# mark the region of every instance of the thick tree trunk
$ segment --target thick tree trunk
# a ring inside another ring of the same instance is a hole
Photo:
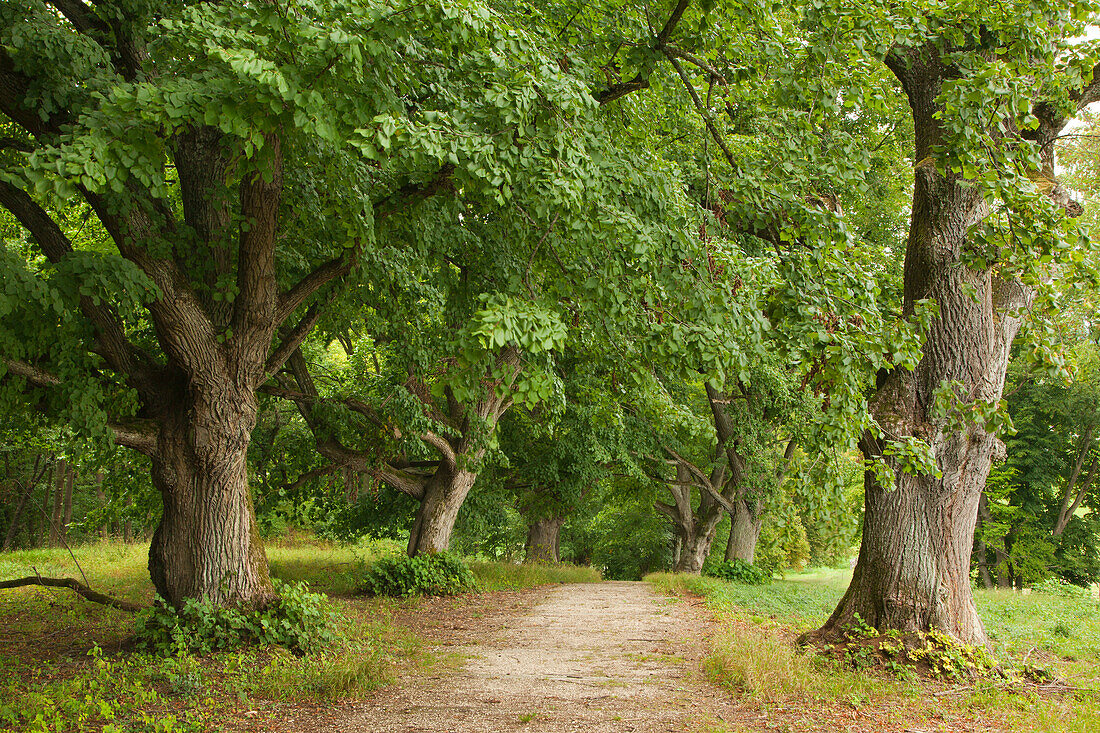
[[[952,383],[960,400],[994,402],[1001,398],[1010,347],[1020,323],[1012,312],[1029,304],[1031,295],[1021,284],[998,281],[990,269],[971,269],[961,261],[969,230],[989,211],[978,188],[954,174],[940,175],[931,156],[940,138],[937,97],[947,71],[933,46],[890,56],[886,62],[902,82],[912,108],[917,141],[914,195],[904,271],[904,313],[911,316],[919,300],[932,298],[939,308],[915,371],[895,370],[885,376],[870,408],[884,434],[891,438],[914,437],[929,444],[942,477],[906,474],[889,457],[885,459],[897,473],[894,486],[881,487],[872,471],[865,476],[865,513],[862,544],[851,585],[830,619],[815,635],[824,640],[837,638],[852,624],[856,614],[876,629],[912,632],[936,628],[968,644],[988,643],[970,591],[970,562],[978,504],[998,441],[982,425],[972,424],[957,430],[946,430],[943,420],[932,413],[937,388]],[[867,458],[882,457],[886,441],[868,432],[860,446]]]
[[[532,563],[540,562],[545,563],[555,563],[560,562],[559,542],[560,531],[565,521],[565,517],[551,517],[531,521],[528,525],[529,529],[525,549],[525,562]]]
[[[728,562],[737,558],[751,564],[754,560],[755,550],[762,527],[763,519],[761,502],[739,499],[734,502],[735,511],[731,515],[731,526],[724,558]]]
[[[705,518],[691,523],[690,527],[685,528],[685,533],[682,538],[683,542],[681,554],[674,568],[674,572],[682,573],[699,574],[712,546],[718,524],[723,513],[718,509]]]
[[[274,598],[264,549],[258,532],[247,478],[246,454],[256,415],[256,400],[249,389],[234,393],[222,391],[194,399],[187,409],[175,410],[172,417],[161,422],[156,447],[152,456],[152,478],[163,499],[163,515],[150,544],[149,569],[156,591],[172,605],[179,605],[186,599],[208,600],[218,606],[260,606]]]
[[[460,509],[477,477],[477,472],[441,466],[425,486],[410,535],[407,551],[410,558],[422,553],[436,553],[446,551],[449,547],[451,535]]]

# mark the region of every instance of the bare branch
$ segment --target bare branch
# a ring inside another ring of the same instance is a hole
[[[48,388],[60,386],[62,382],[59,378],[48,372],[25,362],[7,358],[0,358],[8,373],[24,378],[29,383],[38,387]]]
[[[115,598],[97,592],[73,578],[44,578],[40,576],[34,576],[4,581],[0,581],[0,590],[36,585],[46,587],[69,588],[88,600],[111,607],[130,612],[135,612],[145,609],[145,605]]]
[[[321,314],[320,303],[314,302],[307,310],[296,326],[285,335],[281,342],[269,356],[265,364],[265,374],[268,378],[282,367],[290,357],[302,344],[314,327]]]
[[[326,284],[343,277],[351,270],[355,263],[358,245],[354,249],[350,249],[340,256],[324,263],[305,276],[285,293],[279,296],[275,317],[276,323],[282,323],[315,292]]]
[[[152,455],[156,449],[158,428],[153,421],[131,418],[127,419],[108,420],[108,427],[112,432],[116,444],[135,450],[146,455]]]

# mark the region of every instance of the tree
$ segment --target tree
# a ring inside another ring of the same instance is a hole
[[[165,7],[151,3],[11,2],[0,4],[1,204],[28,239],[5,242],[5,314],[0,340],[5,388],[67,413],[78,427],[147,454],[164,509],[150,549],[150,574],[158,593],[173,605],[193,597],[224,605],[261,605],[273,597],[247,479],[246,454],[257,413],[256,390],[281,368],[318,322],[335,285],[360,268],[362,256],[385,237],[389,219],[441,191],[465,188],[507,197],[505,158],[554,146],[530,122],[549,105],[565,120],[589,108],[588,97],[547,63],[530,63],[523,39],[480,5],[392,7],[391,3],[348,2],[176,4]]]
[[[1081,9],[1074,4],[1027,6],[1034,17],[1013,9],[992,9],[981,17],[959,17],[954,9],[921,8],[911,16],[890,16],[888,33],[875,43],[908,97],[914,121],[914,190],[904,272],[903,313],[912,319],[927,302],[936,307],[916,369],[893,367],[882,371],[869,407],[876,423],[861,439],[862,453],[878,467],[887,466],[893,471],[869,470],[865,477],[865,513],[862,544],[852,583],[835,612],[815,636],[829,640],[841,635],[857,615],[880,630],[896,629],[908,632],[936,628],[967,643],[985,644],[986,638],[970,592],[969,559],[979,498],[997,447],[995,408],[1001,398],[1009,353],[1026,308],[1036,305],[1036,290],[1050,270],[1041,263],[1066,253],[1071,245],[1060,206],[1074,207],[1054,180],[1053,142],[1071,112],[1093,100],[1099,88],[1080,86],[1082,67],[1071,59],[1065,85],[1078,90],[1056,103],[1045,103],[1054,62],[1063,55]],[[847,19],[865,25],[868,8],[821,18],[826,27],[839,30]],[[995,39],[1024,38],[1026,42],[1010,45]]]

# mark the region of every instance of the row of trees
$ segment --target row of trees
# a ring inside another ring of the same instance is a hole
[[[380,517],[413,506],[408,553],[445,550],[470,491],[509,498],[529,516],[532,555],[554,556],[556,529],[603,477],[631,489],[666,486],[654,506],[673,520],[679,570],[698,571],[724,513],[730,515],[729,555],[752,559],[765,508],[827,518],[843,488],[844,458],[858,448],[866,465],[862,545],[851,588],[820,635],[834,636],[857,615],[881,629],[940,629],[971,643],[985,640],[970,592],[970,550],[980,500],[997,447],[1006,370],[1018,329],[1030,317],[1028,355],[1060,371],[1043,319],[1062,283],[1079,277],[1087,244],[1072,221],[1081,208],[1055,180],[1054,143],[1071,117],[1100,95],[1087,45],[1076,43],[1089,3],[1018,2],[982,9],[951,3],[617,3],[374,3],[369,0],[299,0],[293,4],[0,1],[0,202],[4,237],[0,340],[4,410],[48,413],[76,433],[144,455],[161,507],[148,565],[155,588],[172,605],[194,597],[226,605],[265,604],[272,596],[252,487],[284,497],[336,474],[349,495],[376,484]]]

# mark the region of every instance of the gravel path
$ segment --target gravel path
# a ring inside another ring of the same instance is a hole
[[[432,648],[438,654],[458,654],[463,661],[453,673],[434,678],[405,678],[362,704],[345,710],[331,731],[389,733],[427,731],[471,732],[526,731],[533,733],[725,730],[721,722],[728,709],[728,696],[707,683],[699,672],[699,653],[711,625],[706,613],[689,602],[662,596],[640,581],[557,586],[541,592],[542,600],[520,615],[466,621],[461,633]]]

